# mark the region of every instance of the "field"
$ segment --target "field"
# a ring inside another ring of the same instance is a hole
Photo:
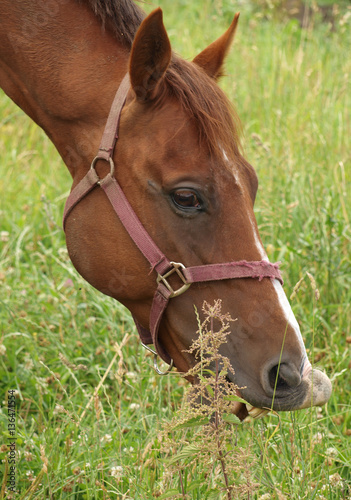
[[[231,0],[184,1],[161,0],[144,6],[149,11],[158,5],[164,8],[164,19],[174,50],[189,59],[223,32],[237,9],[241,14],[238,33],[221,84],[235,106],[242,121],[246,156],[256,169],[260,183],[255,211],[263,242],[271,261],[280,260],[288,297],[298,281],[304,278],[292,305],[313,364],[326,371],[333,382],[333,393],[327,407],[269,416],[264,419],[232,425],[232,452],[247,450],[233,477],[238,487],[235,499],[351,499],[351,223],[351,58],[351,10],[338,14],[333,31],[316,17],[309,29],[301,29],[297,21],[284,19],[243,2],[237,7]],[[181,406],[186,383],[178,376],[157,377],[152,368],[152,358],[142,350],[129,314],[122,306],[92,289],[74,270],[67,255],[61,221],[64,203],[70,188],[70,176],[48,138],[1,92],[0,97],[0,369],[0,498],[15,498],[5,492],[8,433],[7,399],[12,388],[18,391],[16,478],[19,498],[88,500],[94,499],[147,500],[155,498],[224,499],[216,467],[209,475],[202,472],[201,456],[186,456],[190,464],[185,475],[166,476],[169,460],[162,430]],[[317,300],[308,273],[314,277],[321,298]],[[107,371],[107,377],[94,398],[95,391]],[[170,452],[180,452],[175,442]],[[199,427],[183,432],[196,433]]]

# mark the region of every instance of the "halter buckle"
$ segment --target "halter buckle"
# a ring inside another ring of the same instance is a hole
[[[182,270],[186,269],[182,263],[170,262],[172,268],[163,275],[158,274],[156,281],[158,283],[162,282],[171,293],[170,298],[176,297],[180,295],[186,291],[190,287],[191,283],[188,283],[182,271]],[[176,273],[180,279],[184,284],[178,289],[175,291],[167,280],[168,277],[175,273]]]

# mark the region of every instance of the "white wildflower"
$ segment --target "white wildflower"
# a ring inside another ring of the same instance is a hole
[[[134,381],[137,379],[137,374],[135,372],[129,371],[125,373],[125,375],[127,379]]]
[[[34,472],[30,470],[26,472],[27,479],[32,482],[36,479],[36,476],[34,476]]]
[[[8,242],[9,240],[9,232],[7,231],[1,231],[0,234],[0,240],[3,242]]]
[[[116,478],[119,479],[122,477],[123,471],[123,467],[121,466],[115,466],[110,469],[110,474],[111,476]]]
[[[36,385],[39,389],[39,386],[42,393],[43,394],[47,394],[48,383],[46,379],[42,377],[36,377]]]
[[[24,365],[25,369],[30,370],[32,370],[34,366],[33,360],[32,359],[29,353],[26,353],[24,357]]]
[[[58,253],[61,258],[65,258],[66,256],[68,259],[68,251],[66,247],[61,247],[58,249]]]
[[[321,419],[324,418],[323,411],[323,409],[322,408],[318,408],[317,411],[317,419]]]
[[[62,413],[66,412],[65,411],[65,409],[62,405],[56,404],[54,410],[53,409],[53,414],[56,415]]]
[[[33,458],[34,458],[32,453],[28,451],[24,451],[24,457],[27,462],[29,462],[33,460]]]
[[[323,434],[319,432],[317,432],[313,437],[313,443],[315,444],[319,444],[323,442]]]
[[[111,435],[110,434],[106,434],[101,438],[101,442],[104,443],[109,443],[113,441],[111,440],[113,440]]]
[[[130,405],[130,409],[132,410],[136,410],[140,408],[140,404],[136,403],[131,403]]]
[[[330,484],[334,487],[339,486],[342,484],[342,480],[341,476],[337,473],[334,474],[329,476],[329,480]]]

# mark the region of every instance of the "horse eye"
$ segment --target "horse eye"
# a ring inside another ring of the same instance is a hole
[[[172,199],[175,205],[179,208],[184,209],[188,209],[195,208],[200,210],[202,207],[197,195],[194,191],[188,190],[182,189],[184,190],[178,190],[172,193]]]

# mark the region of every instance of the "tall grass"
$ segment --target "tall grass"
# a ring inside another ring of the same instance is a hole
[[[295,21],[279,23],[263,19],[243,2],[238,7],[228,0],[194,2],[160,0],[171,41],[178,52],[189,59],[225,30],[236,10],[241,10],[240,29],[227,65],[227,75],[220,83],[237,108],[243,122],[247,157],[256,169],[261,183],[255,208],[261,235],[271,260],[282,260],[286,292],[291,293],[299,278],[304,278],[292,304],[314,363],[327,371],[333,381],[333,393],[327,408],[275,415],[233,427],[238,449],[251,445],[253,481],[259,485],[254,498],[333,499],[350,498],[351,430],[350,393],[351,296],[350,109],[350,17],[345,16],[332,32],[326,24],[319,24],[302,31]],[[174,410],[181,405],[184,381],[175,374],[161,379],[153,373],[151,358],[142,351],[129,315],[119,304],[93,290],[74,271],[67,255],[61,224],[62,207],[70,187],[70,176],[46,136],[2,94],[0,98],[0,219],[0,398],[5,402],[8,389],[18,389],[17,442],[17,483],[20,498],[137,499],[167,498],[164,455],[161,432],[163,419],[171,420]],[[7,412],[3,406],[0,412],[0,460],[6,460]],[[206,491],[194,488],[184,493],[191,499],[206,498]],[[321,300],[315,301],[307,271],[314,277]],[[5,464],[0,465],[0,499],[4,482]],[[178,477],[170,487],[183,494]],[[105,374],[105,382],[96,390]],[[148,11],[157,5],[146,5]]]

